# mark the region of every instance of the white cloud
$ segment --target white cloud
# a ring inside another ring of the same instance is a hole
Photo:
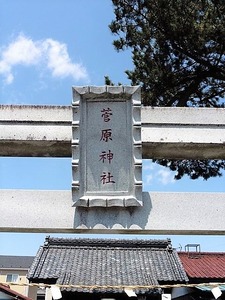
[[[173,184],[177,181],[174,178],[174,172],[173,172],[169,170],[164,167],[152,162],[151,160],[144,160],[143,163],[143,178],[144,184],[148,185],[146,186],[155,185],[166,185]]]
[[[171,183],[175,183],[174,175],[173,172],[169,171],[170,170],[160,169],[159,172],[158,170],[156,175],[158,178],[159,182],[163,184],[164,185],[170,184]]]
[[[52,75],[56,77],[64,77],[71,76],[76,80],[87,77],[87,74],[85,68],[80,64],[74,64],[72,63],[68,54],[66,45],[59,42],[51,39],[48,39],[43,42],[43,52],[46,52],[47,56],[47,64],[48,68],[52,71]]]
[[[147,161],[149,162],[143,162],[143,170],[147,170],[146,171],[150,170],[154,170],[155,168],[154,162],[153,164],[151,161]]]
[[[146,174],[145,181],[147,185],[151,185],[153,180],[153,175],[149,174],[147,176]]]
[[[36,64],[41,55],[41,52],[39,48],[36,44],[36,43],[22,35],[19,35],[16,40],[9,45],[2,54],[2,60],[10,66],[11,65],[12,66],[18,64],[23,64],[27,65]]]
[[[18,37],[7,46],[0,49],[0,74],[5,78],[5,83],[10,84],[14,81],[13,68],[18,65],[29,66],[37,66],[45,68],[45,67],[50,71],[52,76],[60,78],[68,77],[72,77],[74,80],[78,81],[82,79],[87,79],[88,75],[86,70],[81,64],[77,63],[73,63],[70,58],[68,53],[66,44],[60,42],[56,40],[51,39],[39,40],[35,41],[29,38],[22,34],[21,33]]]

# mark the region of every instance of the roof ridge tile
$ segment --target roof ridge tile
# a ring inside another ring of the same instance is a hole
[[[52,238],[48,236],[45,241],[44,246],[47,247],[55,245],[60,246],[86,246],[97,247],[102,246],[107,247],[123,247],[134,248],[135,246],[139,248],[144,247],[150,247],[163,248],[168,250],[172,248],[170,239],[159,239],[155,240],[151,239],[117,239],[106,239],[78,238]]]

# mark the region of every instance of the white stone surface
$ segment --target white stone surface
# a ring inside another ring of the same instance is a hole
[[[154,158],[197,159],[212,158],[225,159],[225,109],[197,108],[178,108],[144,107],[142,110],[142,158]],[[71,107],[55,106],[10,106],[0,105],[0,156],[36,156],[71,157],[71,144],[72,132],[71,127],[72,115],[72,111]]]
[[[143,150],[142,154],[143,158],[162,158],[185,159],[225,159],[225,109],[203,108],[190,108],[168,107],[144,107],[142,110],[142,136]]]
[[[40,125],[36,124],[29,125],[25,124],[17,124],[10,126],[3,124],[4,125],[0,125],[0,140],[11,141],[31,141],[29,142],[36,141],[62,141],[66,140],[66,137],[71,136],[71,127],[69,126],[63,125],[65,126],[60,126],[53,124],[49,124],[45,126]]]
[[[45,232],[126,233],[149,234],[225,234],[224,214],[225,210],[225,194],[219,193],[142,193],[143,207],[117,208],[113,207],[105,208],[74,208],[70,191],[45,191],[1,190],[0,223],[0,231],[11,232]],[[186,158],[190,159],[203,158],[225,158],[225,109],[167,108],[149,108],[142,108],[142,158]],[[72,112],[71,107],[45,106],[10,106],[0,105],[0,156],[62,156],[67,157],[71,156],[71,144],[72,132],[71,128]],[[118,93],[122,92],[119,87]],[[101,88],[98,93],[102,93]]]
[[[23,106],[17,105],[0,105],[0,156],[33,156],[66,157],[71,156],[71,137],[72,131],[71,127],[72,115],[71,107],[67,106],[31,106],[27,105]]]
[[[204,108],[182,107],[142,107],[142,125],[146,124],[148,126],[149,123],[156,124],[191,125],[191,126],[200,125],[200,126],[204,125],[208,125],[213,126],[211,125],[221,126],[219,125],[225,126],[225,108]],[[148,118],[151,116],[151,119]]]
[[[28,122],[26,121],[33,122],[54,122],[52,123],[59,122],[71,122],[72,118],[71,113],[72,115],[71,106],[38,105],[0,105],[0,121],[7,121],[11,123],[18,122]]]
[[[138,206],[142,205],[142,176],[141,121],[141,102],[140,87],[110,87],[106,86],[100,87],[91,87],[74,87],[72,107],[73,112],[72,131],[72,168],[73,172],[72,191],[74,206],[92,207],[133,206]]]
[[[80,207],[76,208],[72,207],[71,191],[69,191],[1,190],[1,206],[0,231],[11,232],[58,232],[65,233],[69,232],[84,233],[126,233],[149,234],[225,234],[225,224],[224,220],[225,204],[225,194],[221,193],[159,193],[153,192],[150,194],[146,192],[143,193],[143,207],[117,208],[84,208]]]

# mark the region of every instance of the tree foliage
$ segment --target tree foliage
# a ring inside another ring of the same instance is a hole
[[[112,0],[114,7],[115,18],[109,26],[111,30],[119,38],[114,41],[115,48],[119,51],[128,48],[132,50],[134,69],[125,71],[133,85],[141,84],[143,105],[160,106],[224,107],[225,85],[225,0],[116,0]],[[177,171],[177,180],[187,173],[193,180],[201,176],[205,179],[214,176],[221,176],[221,169],[225,168],[225,162],[220,160],[189,161],[185,160],[175,161],[164,159],[157,162]]]

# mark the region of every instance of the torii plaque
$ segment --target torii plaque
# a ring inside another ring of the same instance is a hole
[[[125,207],[142,205],[142,160],[141,137],[141,95],[139,86],[106,86],[98,87],[89,86],[85,87],[73,87],[73,95],[72,108],[73,112],[72,133],[72,195],[74,206],[93,207],[97,206],[104,207],[120,206]]]

